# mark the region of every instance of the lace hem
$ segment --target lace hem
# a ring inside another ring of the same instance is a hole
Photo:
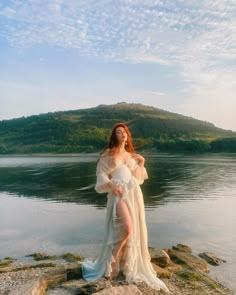
[[[107,263],[106,262],[106,267],[104,275],[107,277],[109,277],[112,271],[112,269],[111,265],[114,261],[115,263],[115,259],[113,255],[111,253],[111,256]]]

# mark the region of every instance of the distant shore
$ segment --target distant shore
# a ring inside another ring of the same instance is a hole
[[[85,156],[98,157],[101,151],[95,152],[91,152],[87,151],[89,152],[68,153],[18,153],[0,154],[0,157],[80,157]],[[174,156],[172,155],[181,156],[185,156],[204,155],[232,155],[232,156],[236,155],[236,152],[200,152],[196,153],[184,152],[165,152],[155,151],[152,149],[148,149],[146,150],[137,150],[137,153],[139,153],[147,156],[155,154],[155,155],[159,155]]]

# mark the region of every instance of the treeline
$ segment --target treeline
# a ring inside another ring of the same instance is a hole
[[[213,152],[217,153],[221,152],[228,153],[236,153],[236,137],[232,137],[234,138],[222,138],[214,140],[210,142],[202,140],[182,140],[163,141],[155,140],[155,141],[154,145],[157,151],[164,152],[173,152],[171,153],[178,152],[196,153],[209,152]]]
[[[47,153],[66,153],[95,152],[99,151],[107,144],[112,126],[118,122],[126,122],[130,129],[134,140],[134,144],[137,148],[144,149],[154,148],[158,151],[175,152],[236,152],[235,145],[236,132],[215,127],[213,124],[177,114],[172,113],[152,107],[135,104],[121,103],[109,106],[101,105],[95,108],[79,110],[51,113],[2,121],[0,123],[0,154],[6,154]]]
[[[236,137],[234,138],[221,138],[210,142],[202,140],[179,140],[181,139],[162,141],[151,138],[145,140],[143,139],[134,139],[134,145],[137,150],[149,150],[151,149],[159,152],[182,153],[180,152],[189,153],[201,153],[205,152],[226,153],[236,153]],[[97,152],[103,149],[107,143],[107,140],[102,140],[99,138],[97,143],[93,137],[92,140],[87,142],[84,138],[83,144],[69,143],[63,145],[43,144],[7,146],[0,144],[0,154],[11,154],[48,153],[66,153]]]

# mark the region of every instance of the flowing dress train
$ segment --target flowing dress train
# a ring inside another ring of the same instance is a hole
[[[124,225],[122,219],[117,217],[116,210],[116,206],[119,198],[113,194],[108,184],[111,181],[115,182],[120,188],[122,192],[122,199],[127,206],[132,222],[132,228],[126,246],[126,261],[122,270],[126,278],[126,281],[130,283],[144,281],[153,288],[158,290],[163,289],[167,292],[169,292],[165,284],[157,277],[150,261],[151,260],[148,248],[147,230],[146,226],[143,196],[140,186],[148,177],[145,167],[138,165],[135,159],[131,158],[125,163],[118,158],[114,158],[108,155],[102,155],[98,161],[96,173],[97,179],[95,190],[99,193],[108,193],[107,198],[107,208],[105,237],[101,251],[97,258],[93,261],[86,259],[82,262],[82,266],[83,278],[88,281],[93,281],[103,276],[109,276],[112,270],[111,265],[114,260],[114,250],[117,246],[122,241],[124,232],[123,229]],[[119,270],[119,263],[117,263],[117,273]]]

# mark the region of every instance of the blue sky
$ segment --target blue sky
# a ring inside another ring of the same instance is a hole
[[[102,104],[112,104],[123,101],[148,105],[211,122],[222,128],[236,130],[236,0],[166,0],[96,0],[0,0],[0,120],[49,112],[93,107]]]

